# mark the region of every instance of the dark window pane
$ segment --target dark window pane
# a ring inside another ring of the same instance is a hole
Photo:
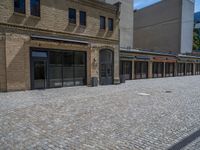
[[[45,52],[33,51],[32,53],[32,57],[38,57],[47,58],[47,52]]]
[[[85,26],[86,26],[86,12],[82,11],[80,11],[80,25]]]
[[[39,18],[40,14],[40,0],[32,0],[30,1],[31,7],[31,15],[36,16],[38,16]]]
[[[14,0],[14,11],[18,13],[24,13],[25,15],[25,0]]]
[[[106,21],[104,16],[100,16],[100,29],[106,29]]]
[[[103,64],[101,66],[101,77],[106,77],[106,66],[107,65]]]
[[[66,66],[73,66],[74,60],[73,56],[74,58],[73,53],[74,52],[69,51],[71,52],[65,52],[63,58],[63,65]]]
[[[54,65],[50,65],[49,70],[49,80],[50,88],[57,87],[61,87],[62,85],[62,67],[59,67]]]
[[[109,31],[113,31],[113,20],[114,19],[110,18],[108,20],[108,25]]]
[[[39,89],[44,88],[46,87],[46,83],[47,83],[46,81],[47,77],[46,70],[47,65],[46,67],[46,61],[38,60],[36,61],[35,59],[33,62],[33,67],[34,71],[33,69],[34,74],[33,79],[33,88],[35,89]]]
[[[62,58],[61,53],[52,52],[51,51],[49,55],[50,55],[49,61],[51,61],[48,63],[55,65],[62,65]]]
[[[172,63],[166,63],[165,65],[165,69],[166,77],[170,77],[174,76],[174,64]]]
[[[63,61],[63,86],[74,86],[74,65],[73,67],[74,61],[74,53],[72,52],[66,52],[65,54],[64,52]]]
[[[69,8],[69,23],[77,24],[76,23],[76,10],[71,8]]]
[[[146,62],[135,62],[135,78],[138,79],[143,78],[147,78],[148,76],[148,63]]]
[[[75,52],[74,55],[74,63],[75,79],[75,85],[85,85],[86,83],[86,53],[84,52]]]
[[[49,55],[49,81],[50,87],[61,87],[62,85],[62,57],[61,53],[54,52],[50,52]]]

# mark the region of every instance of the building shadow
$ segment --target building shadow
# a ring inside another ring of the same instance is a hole
[[[198,138],[200,137],[200,129],[196,131],[190,135],[183,139],[179,142],[175,144],[169,148],[167,149],[170,150],[180,150],[194,141]]]
[[[24,25],[32,27],[38,26],[37,25],[40,20],[39,16],[38,18],[36,17],[30,17],[25,21]]]
[[[107,39],[108,38],[112,37],[113,33],[114,32],[109,32],[109,30],[106,34]]]
[[[75,33],[84,33],[86,29],[86,26],[78,26],[76,29]]]
[[[22,24],[26,17],[25,15],[15,14],[14,14],[8,19],[8,23],[18,24]]]
[[[65,31],[70,32],[75,32],[75,30],[77,26],[78,25],[74,24],[69,23],[65,29]]]
[[[97,34],[97,37],[105,37],[106,31],[107,30],[102,30],[100,28]]]

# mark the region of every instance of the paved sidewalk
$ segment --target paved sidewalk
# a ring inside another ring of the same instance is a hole
[[[157,79],[139,80],[129,81],[125,84],[108,86],[90,87],[78,87],[30,91],[6,93],[0,93],[0,150],[37,149],[50,149],[54,150],[59,149],[82,149],[86,150],[101,149],[115,149],[124,150],[128,149],[139,150],[147,150],[151,149],[155,150],[170,149],[181,149],[196,150],[200,149],[200,76],[191,76],[187,77],[181,77]]]

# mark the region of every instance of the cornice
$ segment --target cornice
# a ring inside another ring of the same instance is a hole
[[[115,13],[113,12],[117,13],[115,12],[119,10],[118,9],[115,5],[109,4],[105,2],[103,2],[96,0],[70,0],[79,4],[85,5],[95,8],[103,10],[107,12],[110,12]]]
[[[31,27],[18,25],[7,23],[0,23],[0,28],[3,27],[10,29],[14,29],[13,33],[14,32],[18,30],[27,31],[25,32],[30,32],[30,34],[35,32],[39,32],[44,34],[48,34],[55,35],[64,36],[75,39],[82,39],[86,41],[94,41],[98,43],[98,42],[101,43],[103,42],[104,43],[119,44],[119,40],[110,39],[106,38],[98,37],[86,35],[82,35],[71,33],[70,33],[59,31],[44,29]]]

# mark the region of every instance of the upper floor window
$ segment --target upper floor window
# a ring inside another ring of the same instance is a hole
[[[31,15],[40,17],[40,0],[30,0],[31,14]]]
[[[25,14],[25,0],[14,0],[14,12],[21,13]]]
[[[82,11],[80,11],[80,25],[85,26],[86,26],[86,12]]]
[[[108,25],[109,31],[113,31],[113,20],[114,19],[110,18],[108,20]]]
[[[100,16],[100,29],[104,29],[105,31],[106,27],[106,20],[104,16]]]
[[[76,23],[76,10],[72,8],[69,8],[69,23],[77,24]]]

